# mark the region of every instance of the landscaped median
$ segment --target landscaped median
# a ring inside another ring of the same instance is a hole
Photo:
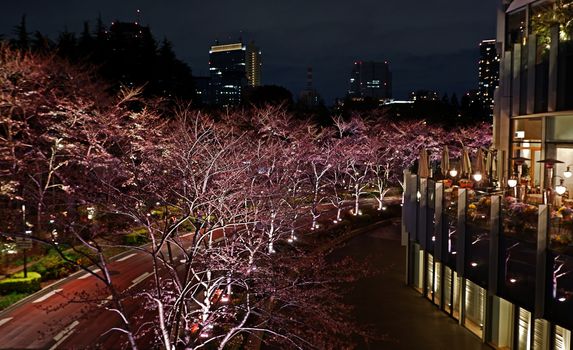
[[[42,276],[36,272],[28,272],[26,277],[24,277],[24,272],[19,272],[7,278],[0,280],[0,310],[4,309],[12,304],[41,289],[41,285],[40,285]]]

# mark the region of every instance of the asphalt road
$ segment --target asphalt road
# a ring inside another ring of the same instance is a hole
[[[101,282],[93,276],[81,273],[59,285],[52,291],[45,290],[26,303],[7,313],[3,313],[0,319],[0,349],[32,349],[71,348],[71,344],[77,348],[83,348],[95,345],[97,340],[105,342],[109,337],[115,337],[114,332],[98,340],[97,336],[120,324],[120,320],[114,312],[99,308],[97,304],[108,302],[109,293]],[[152,268],[150,255],[143,253],[131,253],[110,264],[110,271],[114,282],[120,290],[139,287],[140,284],[150,279]],[[86,332],[90,336],[78,337]],[[86,299],[94,302],[86,304]]]
[[[0,349],[81,349],[85,348],[118,349],[123,348],[127,341],[126,336],[118,331],[113,331],[113,327],[119,327],[123,324],[117,313],[101,307],[109,303],[110,294],[100,281],[86,272],[75,274],[51,287],[44,289],[16,307],[0,313]],[[109,265],[113,281],[118,290],[138,292],[152,284],[153,268],[150,254],[134,252],[127,253]],[[126,312],[130,315],[143,314],[143,300],[134,293],[133,297],[126,299],[125,304]],[[332,210],[327,210],[322,216],[335,215]],[[300,226],[310,226],[310,222],[301,221]],[[222,235],[215,234],[214,239]],[[146,348],[143,343],[141,348]]]

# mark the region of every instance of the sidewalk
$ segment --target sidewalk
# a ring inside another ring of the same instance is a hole
[[[486,345],[482,344],[480,339],[461,326],[455,321],[404,283],[405,266],[405,247],[400,246],[400,230],[399,221],[391,225],[378,228],[353,238],[346,245],[335,251],[335,255],[349,255],[360,261],[366,259],[383,271],[374,277],[356,283],[356,288],[349,291],[348,301],[355,305],[354,315],[360,324],[373,326],[378,335],[385,338],[368,344],[361,344],[358,349],[422,349],[429,350],[456,349],[473,350],[492,349]]]

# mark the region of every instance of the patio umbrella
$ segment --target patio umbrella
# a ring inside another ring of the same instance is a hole
[[[419,177],[425,178],[429,177],[429,160],[427,151],[424,147],[420,150],[420,154],[418,164],[418,173]]]
[[[461,173],[462,177],[464,176],[468,176],[471,174],[472,170],[469,154],[466,147],[464,146],[462,150],[461,169]]]
[[[493,179],[497,179],[497,151],[496,149],[492,147],[487,151],[486,162],[486,166],[485,171],[487,175]]]
[[[446,144],[443,148],[441,162],[441,172],[444,177],[447,177],[450,167],[450,162],[449,151],[447,146]]]
[[[474,169],[476,173],[484,174],[485,168],[485,161],[483,155],[483,151],[480,149],[478,149],[475,163],[475,167]]]

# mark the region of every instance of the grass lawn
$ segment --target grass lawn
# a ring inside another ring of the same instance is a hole
[[[3,310],[20,300],[28,296],[30,294],[24,293],[10,293],[12,294],[4,295],[0,295],[0,310]]]

